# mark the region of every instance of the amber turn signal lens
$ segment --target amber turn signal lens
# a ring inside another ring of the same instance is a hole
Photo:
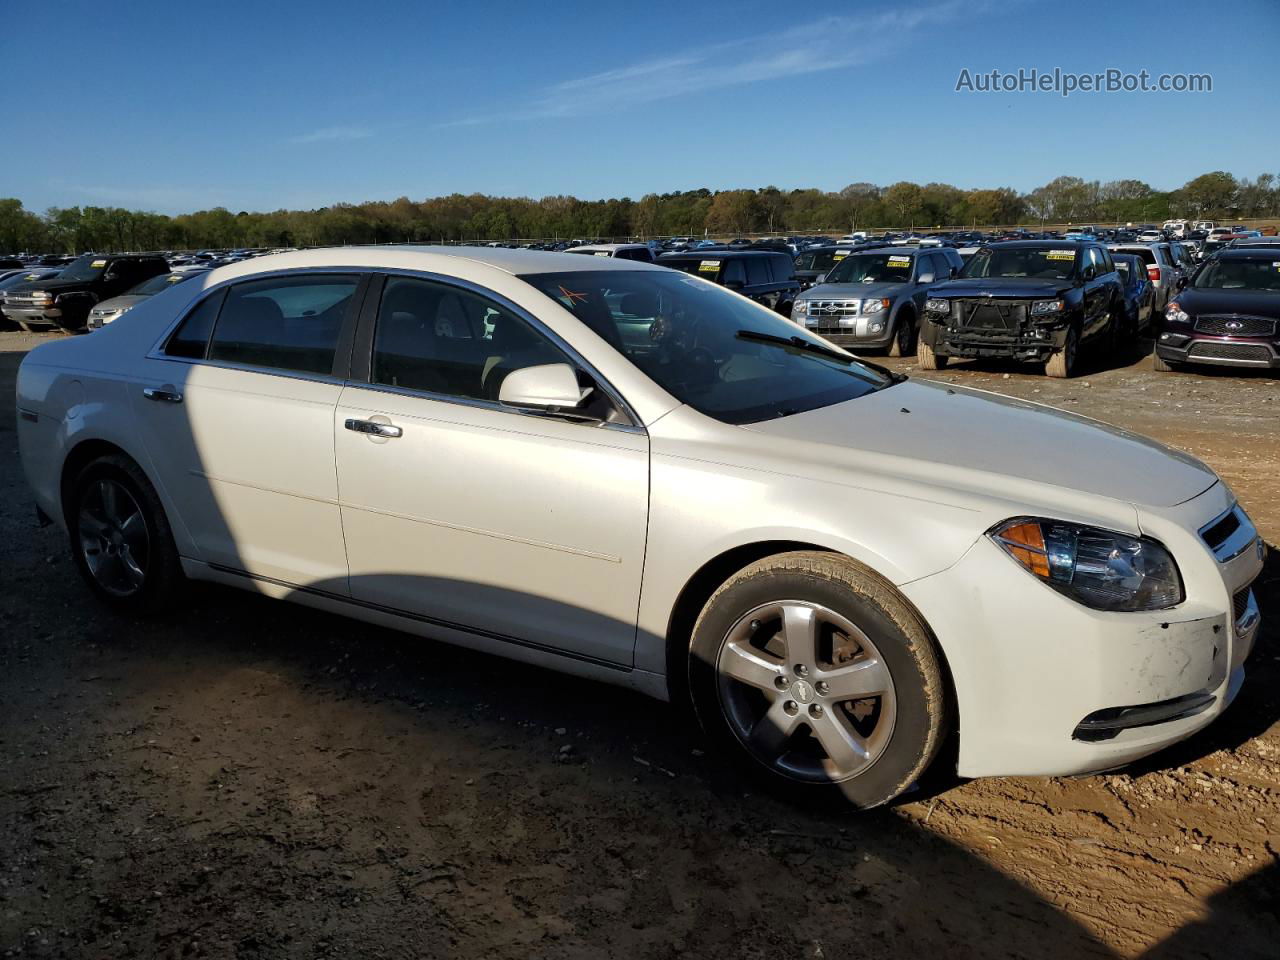
[[[1033,522],[1024,522],[1002,530],[1000,536],[1005,543],[1008,552],[1034,574],[1045,579],[1049,579],[1050,571],[1045,543],[1040,524]]]

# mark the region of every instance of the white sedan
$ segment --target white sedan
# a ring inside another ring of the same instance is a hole
[[[696,276],[638,262],[528,251],[373,247],[294,252],[227,266],[150,298],[98,334],[41,344],[24,359],[18,377],[20,455],[40,513],[67,529],[74,558],[91,589],[115,608],[139,615],[175,605],[185,578],[216,581],[692,704],[711,740],[752,770],[796,790],[838,790],[862,808],[884,803],[912,785],[953,735],[959,775],[1070,774],[1113,768],[1195,733],[1219,715],[1238,692],[1260,617],[1249,585],[1261,570],[1264,546],[1226,486],[1202,463],[1152,442],[1077,416],[960,387],[908,380],[847,354],[745,298]]]

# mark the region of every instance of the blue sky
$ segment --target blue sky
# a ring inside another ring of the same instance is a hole
[[[0,161],[0,195],[18,195],[30,208],[93,203],[175,212],[217,205],[255,210],[473,192],[507,195],[632,196],[680,189],[761,186],[839,188],[851,182],[942,181],[965,187],[1008,185],[1025,191],[1064,173],[1102,180],[1133,176],[1165,190],[1213,168],[1250,176],[1280,170],[1280,113],[1269,77],[1280,35],[1280,1],[1234,0],[1228,16],[1213,16],[1210,2],[1137,3],[1076,4],[966,0],[794,4],[768,0],[682,2],[403,3],[363,2],[156,4],[44,3],[8,11],[0,44],[0,77],[11,94]],[[985,94],[954,92],[959,73],[1022,68],[1084,73],[1108,69],[1211,73],[1213,93]]]

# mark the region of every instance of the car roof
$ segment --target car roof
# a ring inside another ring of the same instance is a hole
[[[1000,241],[988,245],[988,248],[1010,249],[1027,248],[1036,248],[1050,246],[1056,247],[1077,248],[1100,244],[1098,240],[1081,240],[1061,238],[1040,238],[1020,240]]]
[[[216,268],[217,280],[291,269],[359,267],[432,271],[447,269],[450,262],[478,264],[515,276],[557,272],[583,272],[605,270],[651,270],[664,269],[642,261],[598,258],[566,253],[503,248],[400,245],[372,245],[322,248],[257,257]]]
[[[567,252],[575,250],[580,251],[617,251],[623,249],[647,249],[647,245],[640,243],[603,243],[599,244],[585,244],[569,248],[562,252]]]
[[[748,257],[779,256],[791,256],[788,252],[782,250],[768,249],[733,249],[729,248],[707,249],[700,250],[680,251],[665,253],[660,256],[659,260],[697,259],[710,256],[714,256],[719,259]]]
[[[1259,246],[1230,247],[1217,252],[1214,256],[1219,260],[1243,260],[1247,259],[1270,260],[1274,261],[1278,255],[1274,247]]]

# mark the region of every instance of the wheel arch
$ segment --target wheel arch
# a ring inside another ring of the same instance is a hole
[[[143,469],[137,458],[113,442],[97,437],[90,437],[79,440],[68,452],[63,462],[59,478],[59,503],[62,514],[64,527],[67,523],[67,509],[72,483],[75,478],[86,465],[102,456],[119,455],[126,457]]]

